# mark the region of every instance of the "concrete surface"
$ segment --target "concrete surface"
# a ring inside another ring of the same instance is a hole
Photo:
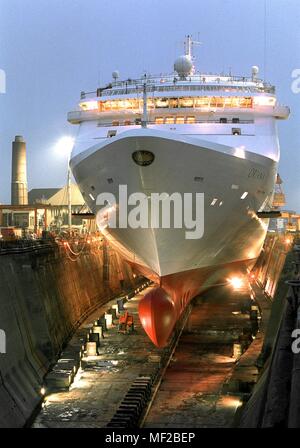
[[[233,425],[236,409],[242,404],[237,396],[223,393],[223,385],[230,377],[235,367],[235,360],[232,356],[233,350],[233,343],[237,342],[244,329],[250,329],[249,315],[241,312],[245,302],[249,300],[250,293],[248,289],[234,293],[227,287],[221,287],[208,291],[201,299],[196,301],[191,313],[188,325],[179,342],[173,358],[159,389],[145,423],[145,427],[165,428],[212,427],[229,427]]]
[[[139,374],[151,374],[157,368],[157,362],[166,350],[156,348],[149,339],[142,328],[138,318],[138,302],[147,291],[147,289],[142,293],[138,294],[124,305],[134,317],[134,323],[135,329],[134,333],[124,334],[118,332],[116,320],[114,326],[105,333],[105,338],[101,340],[100,355],[95,357],[83,358],[81,369],[69,391],[53,393],[46,397],[41,411],[32,426],[36,428],[44,427],[57,428],[71,427],[82,428],[105,427],[110,421],[131,384]],[[87,330],[91,327],[94,320],[106,310],[114,302],[112,302],[101,308],[84,323],[71,340],[83,341]]]
[[[6,332],[7,352],[0,355],[0,427],[23,427],[41,398],[40,391],[44,376],[52,362],[56,361],[57,356],[80,322],[82,318],[107,301],[109,297],[121,291],[121,279],[123,288],[131,288],[134,282],[130,268],[110,249],[109,256],[109,265],[104,280],[104,264],[103,249],[99,240],[85,247],[79,257],[70,257],[64,246],[54,246],[46,252],[36,252],[14,255],[0,255],[0,328]]]

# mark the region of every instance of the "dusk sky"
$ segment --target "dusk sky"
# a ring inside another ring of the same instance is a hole
[[[234,74],[250,75],[252,65],[259,65],[261,75],[277,87],[277,94],[281,103],[289,105],[292,111],[290,119],[279,123],[281,150],[280,171],[288,201],[287,208],[300,211],[300,95],[292,92],[292,71],[300,66],[300,0],[266,0],[267,17],[266,24],[266,52],[264,52],[264,0],[142,0],[0,0],[0,68],[6,72],[7,88],[6,94],[0,94],[0,203],[10,202],[11,157],[11,143],[15,135],[23,135],[27,142],[29,188],[62,186],[66,180],[66,156],[59,156],[54,150],[55,142],[64,135],[76,135],[77,127],[66,123],[67,112],[75,108],[82,90],[95,90],[99,84],[110,82],[112,70],[119,70],[121,78],[135,77],[145,71],[158,74],[172,71],[175,57],[182,53],[184,35],[192,34],[204,44],[195,48],[196,68],[206,72],[228,72],[230,66]]]

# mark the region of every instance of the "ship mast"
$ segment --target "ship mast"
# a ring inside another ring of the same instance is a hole
[[[146,73],[144,76],[143,91],[143,114],[141,124],[143,128],[146,128],[147,126],[147,88],[146,77]]]
[[[185,56],[191,61],[193,65],[192,68],[192,72],[196,71],[195,70],[195,68],[194,61],[195,63],[195,58],[193,55],[193,45],[200,45],[203,43],[198,41],[193,40],[192,35],[187,35],[184,43],[185,49]]]
[[[186,36],[185,47],[185,55],[189,57],[190,58],[192,58],[192,45],[193,43],[191,34]]]

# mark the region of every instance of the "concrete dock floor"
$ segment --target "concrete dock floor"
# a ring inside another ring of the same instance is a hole
[[[235,413],[241,402],[237,394],[233,395],[223,392],[223,386],[230,378],[235,369],[236,363],[232,356],[233,345],[245,328],[249,328],[249,315],[240,313],[244,302],[249,300],[249,290],[240,291],[235,293],[228,287],[222,287],[208,291],[201,300],[196,301],[191,313],[187,330],[183,333],[145,422],[144,427],[166,428],[209,427],[233,427]]]
[[[105,333],[105,339],[101,340],[100,356],[84,358],[82,362],[82,368],[78,373],[69,391],[53,393],[46,397],[41,411],[34,422],[33,427],[79,427],[105,427],[113,416],[129,387],[138,375],[151,373],[158,365],[148,356],[153,355],[161,356],[165,350],[156,348],[147,337],[138,320],[138,302],[148,289],[146,289],[126,303],[129,313],[134,315],[135,332],[131,334],[119,334],[116,325]],[[78,331],[75,336],[79,341],[84,335],[96,318],[112,305],[109,303],[92,316]]]
[[[242,291],[234,292],[227,286],[213,289],[200,298],[196,299],[190,317],[145,421],[144,426],[160,428],[201,427],[229,427],[233,425],[234,415],[241,402],[238,395],[224,392],[224,384],[228,382],[234,371],[236,363],[233,357],[233,343],[238,341],[243,330],[251,328],[249,314],[243,313],[244,305],[250,298],[250,291],[247,287]],[[46,397],[41,410],[32,427],[105,427],[112,417],[133,381],[139,374],[149,374],[157,368],[156,360],[164,354],[164,350],[155,348],[144,332],[138,320],[138,301],[145,294],[145,290],[129,301],[126,305],[130,313],[134,315],[136,333],[126,335],[118,333],[116,326],[109,330],[106,337],[102,342],[100,356],[83,360],[83,367],[76,377],[69,391],[53,393]],[[90,318],[80,329],[75,336],[79,340],[91,325],[92,322],[111,305],[107,304]]]

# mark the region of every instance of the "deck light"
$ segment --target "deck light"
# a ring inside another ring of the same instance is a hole
[[[242,288],[244,286],[244,282],[242,278],[240,277],[233,277],[229,279],[228,280],[229,284],[233,287],[234,290],[238,290]]]
[[[98,102],[96,101],[90,101],[86,102],[80,103],[80,108],[84,111],[98,110]]]
[[[40,393],[43,397],[46,393],[46,391],[45,387],[43,387],[40,389]]]
[[[74,138],[73,138],[70,136],[64,136],[59,139],[56,144],[55,147],[56,152],[62,154],[67,154],[69,157],[74,145]]]

